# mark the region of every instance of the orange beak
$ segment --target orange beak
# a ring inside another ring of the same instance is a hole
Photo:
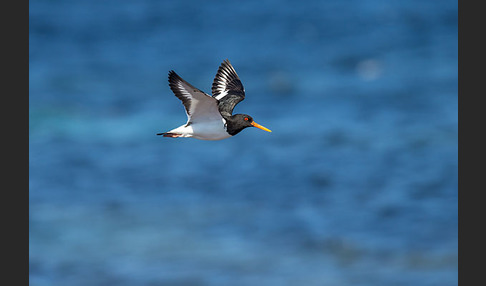
[[[260,129],[268,132],[272,132],[271,130],[263,126],[256,123],[257,122],[253,122],[250,124],[254,127],[256,127]]]

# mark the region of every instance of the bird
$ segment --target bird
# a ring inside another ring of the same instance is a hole
[[[211,90],[212,96],[193,86],[183,79],[173,70],[169,71],[168,76],[169,86],[175,96],[181,100],[186,112],[187,118],[187,123],[171,130],[166,132],[156,134],[159,135],[172,138],[185,137],[203,140],[220,140],[232,137],[239,133],[244,129],[248,127],[255,127],[268,132],[272,132],[271,130],[255,122],[251,116],[246,114],[233,114],[233,110],[237,104],[245,99],[245,91],[240,79],[235,70],[227,58],[221,64],[214,79]]]

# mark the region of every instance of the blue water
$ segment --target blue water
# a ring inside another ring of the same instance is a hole
[[[457,1],[243,1],[231,3],[216,1],[58,1],[30,0],[30,130],[30,285],[333,285],[457,285],[458,249],[458,172]],[[220,141],[163,138],[155,135],[186,123],[184,108],[168,87],[167,72],[172,69],[198,88],[210,93],[212,81],[221,62],[228,57],[244,84],[247,97],[234,111],[251,115],[257,122],[273,130],[272,134],[250,127],[234,137]]]

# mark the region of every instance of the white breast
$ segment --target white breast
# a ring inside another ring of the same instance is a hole
[[[226,139],[232,136],[226,132],[225,120],[222,117],[220,120],[198,123],[192,123],[187,126],[183,125],[168,132],[182,134],[181,137],[190,137],[203,140],[219,140]]]

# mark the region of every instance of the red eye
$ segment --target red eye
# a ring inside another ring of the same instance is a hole
[[[248,118],[246,117],[243,119],[246,121],[248,121]]]

